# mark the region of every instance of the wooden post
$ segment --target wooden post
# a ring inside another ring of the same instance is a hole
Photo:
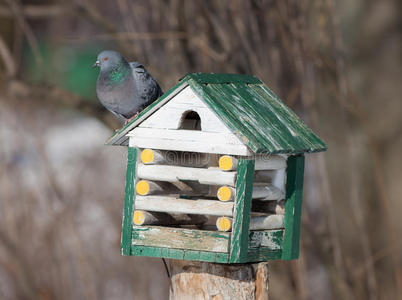
[[[230,265],[193,261],[171,260],[169,262],[171,278],[170,300],[193,299],[199,299],[222,300],[230,299],[243,300],[268,300],[268,263],[264,262],[255,264],[248,264]]]

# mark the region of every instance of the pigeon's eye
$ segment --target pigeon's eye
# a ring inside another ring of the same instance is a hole
[[[106,57],[102,60],[106,61],[110,58]]]

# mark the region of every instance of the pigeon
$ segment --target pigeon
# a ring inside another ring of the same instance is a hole
[[[138,62],[129,62],[119,53],[115,51],[107,50],[102,52],[98,55],[96,63],[92,67],[100,67],[100,72],[97,81],[96,92],[101,103],[111,112],[126,124],[130,120],[137,116],[139,112],[159,98],[163,93],[159,85],[152,76],[148,73],[143,65]]]

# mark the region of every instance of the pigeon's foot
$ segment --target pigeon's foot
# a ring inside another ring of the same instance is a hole
[[[124,126],[129,122],[138,116],[139,112],[137,112],[137,113],[128,119],[124,122]]]

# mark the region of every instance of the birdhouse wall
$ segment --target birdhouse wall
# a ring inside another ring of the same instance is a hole
[[[179,129],[182,122],[184,114],[189,111],[194,111],[200,116],[201,122],[201,131],[205,132],[228,133],[232,133],[226,126],[203,101],[194,92],[189,85],[178,94],[171,99],[164,105],[139,125],[138,127],[148,128],[171,129]]]
[[[207,163],[202,163],[196,168],[180,165],[187,162],[187,158],[178,163],[172,163],[164,160],[168,152],[153,150],[156,165],[144,163],[141,149],[130,147],[128,157],[126,190],[121,249],[123,255],[153,256],[160,257],[197,260],[225,263],[239,263],[277,259],[297,259],[299,242],[303,165],[303,156],[290,156],[287,161],[284,156],[263,157],[259,156],[245,158],[231,156],[235,164],[235,170],[222,171],[218,167],[218,156],[213,154],[198,154],[202,156],[210,156]],[[158,187],[155,195],[140,196],[136,190],[136,184],[145,178],[151,183],[172,183],[177,184],[175,193],[184,187],[180,197],[171,194],[173,190]],[[273,183],[283,176],[279,175],[287,167],[288,173],[286,181],[285,213],[278,200],[285,198],[284,193],[276,194],[272,192]],[[234,187],[233,201],[217,201],[217,189],[221,184]],[[221,232],[207,220],[216,220],[219,215],[232,221],[228,232]],[[185,188],[186,183],[199,181],[196,189],[204,195],[195,199]],[[146,223],[140,226],[132,224],[138,211]],[[260,187],[270,192],[264,194],[265,201],[262,197]],[[209,189],[199,190],[200,186],[209,186]],[[211,172],[216,172],[215,176],[211,176]],[[268,210],[272,213],[267,215]],[[146,153],[143,148],[142,153]]]
[[[215,114],[194,92],[190,86],[188,86],[171,99],[141,123],[128,134],[130,138],[129,146],[133,147],[196,152],[239,155],[248,156],[252,154],[247,145],[240,140]],[[185,118],[191,112],[198,114],[200,121],[200,130],[196,130],[182,129]]]

